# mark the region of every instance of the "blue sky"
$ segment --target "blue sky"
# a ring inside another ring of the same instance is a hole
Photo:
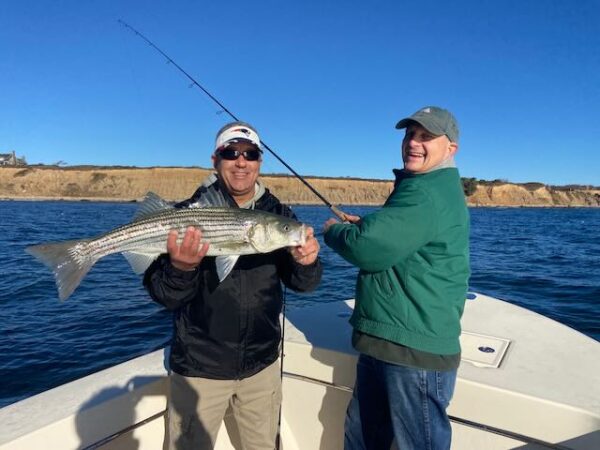
[[[431,103],[453,110],[462,128],[457,160],[462,176],[523,182],[600,185],[600,2],[594,0],[396,1],[197,1],[3,0],[0,9],[0,154],[14,150],[30,163],[51,163],[147,166],[209,166],[215,133],[229,118],[214,103],[148,45],[116,21],[121,18],[151,39],[237,116],[253,124],[267,143],[300,174],[310,175],[392,179],[392,167],[401,167],[400,144],[403,133],[393,129],[397,120]],[[286,169],[268,154],[262,167],[265,173],[287,173]]]

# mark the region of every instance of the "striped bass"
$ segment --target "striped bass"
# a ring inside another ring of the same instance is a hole
[[[220,282],[228,275],[240,255],[267,253],[283,247],[305,245],[306,227],[295,220],[267,212],[237,208],[207,207],[174,208],[155,194],[148,193],[133,221],[96,237],[29,246],[25,250],[53,270],[60,299],[64,300],[70,296],[90,269],[99,259],[114,253],[122,253],[137,274],[141,274],[161,253],[167,253],[167,235],[172,230],[177,230],[179,234],[178,241],[180,245],[187,228],[191,226],[199,228],[202,232],[202,241],[210,243],[207,256],[216,256],[217,272]]]

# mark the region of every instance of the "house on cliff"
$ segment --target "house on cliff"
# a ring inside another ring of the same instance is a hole
[[[0,166],[16,166],[25,165],[27,164],[25,160],[25,158],[17,158],[14,150],[10,153],[4,154],[0,154]]]

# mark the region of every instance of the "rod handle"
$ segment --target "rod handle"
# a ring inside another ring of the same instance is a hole
[[[345,222],[347,222],[347,214],[340,210],[340,209],[333,205],[330,205],[329,207],[332,212],[341,220]]]

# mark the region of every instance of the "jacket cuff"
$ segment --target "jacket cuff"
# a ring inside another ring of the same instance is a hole
[[[308,280],[317,280],[317,285],[320,280],[322,273],[322,264],[320,258],[317,258],[313,263],[306,265],[295,263],[295,267],[294,272],[296,277],[306,280],[308,283]],[[314,289],[315,285],[314,287],[309,289],[310,290]]]
[[[195,270],[187,271],[179,269],[174,266],[170,263],[167,263],[165,268],[166,270],[166,275],[170,278],[180,281],[189,281],[193,280],[196,276],[198,271],[198,268],[193,269]]]

